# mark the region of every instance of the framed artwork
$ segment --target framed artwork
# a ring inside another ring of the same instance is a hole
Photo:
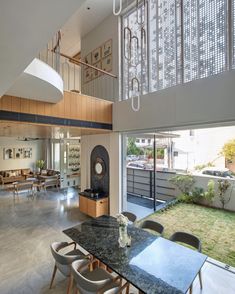
[[[11,148],[7,147],[9,148],[4,148],[3,151],[3,156],[4,160],[14,159],[15,157],[15,155],[14,148]]]
[[[86,63],[90,64],[91,66],[92,62],[92,54],[90,53],[86,55],[84,61]],[[87,67],[86,66],[86,68],[87,68]]]
[[[104,58],[110,55],[111,53],[112,55],[112,39],[111,39],[107,41],[102,45],[102,58]]]
[[[87,82],[91,81],[92,76],[91,78],[92,69],[87,67],[84,71],[84,83],[89,83]]]
[[[23,155],[24,155],[23,148],[15,148],[15,159],[23,159],[24,158]]]
[[[112,71],[112,55],[107,56],[106,58],[102,59],[102,70],[109,72]]]
[[[29,148],[23,148],[23,156],[25,159],[32,158],[32,148],[28,147]]]
[[[92,54],[92,63],[93,65],[99,61],[101,60],[101,47],[99,47],[93,51]]]
[[[102,73],[94,69],[92,69],[92,79],[95,79],[102,75]],[[95,64],[93,65],[96,67],[100,69],[101,69],[102,65],[101,66],[101,61],[100,61]]]

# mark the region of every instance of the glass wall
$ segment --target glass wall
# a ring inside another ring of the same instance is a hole
[[[140,218],[152,213],[154,209],[159,209],[163,203],[174,200],[180,193],[170,181],[171,178],[176,175],[192,175],[197,182],[196,186],[202,184],[202,189],[207,189],[207,184],[210,179],[217,181],[221,179],[227,179],[235,181],[235,126],[227,126],[225,127],[220,127],[197,129],[178,130],[163,132],[128,134],[123,135],[123,204],[123,209],[137,214]]]
[[[142,94],[153,92],[182,83],[186,83],[199,78],[204,78],[217,74],[234,67],[234,50],[235,46],[234,35],[235,14],[234,10],[235,0],[164,0],[150,0],[141,2],[136,10],[136,6],[128,11],[122,18],[122,28],[123,52],[122,56],[123,74],[123,97],[126,99],[136,95],[138,91]],[[136,84],[140,83],[139,90]]]

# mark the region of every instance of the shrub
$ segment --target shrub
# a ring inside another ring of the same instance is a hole
[[[201,171],[203,169],[207,167],[214,167],[215,165],[211,162],[207,162],[209,163],[198,165],[197,165],[193,168],[195,168],[195,170]]]
[[[173,177],[168,180],[174,185],[185,195],[189,195],[190,192],[195,182],[195,180],[193,176],[191,175],[177,175]]]
[[[231,188],[230,193],[227,197],[226,194],[226,193],[231,185],[229,181],[228,180],[224,180],[220,179],[222,180],[218,180],[218,187],[219,199],[221,203],[223,209],[224,209],[226,204],[230,201],[233,189],[233,187]]]
[[[212,202],[212,200],[215,196],[215,183],[212,179],[208,181],[207,187],[207,191],[205,191],[205,196],[204,194],[205,199],[209,202]]]
[[[189,203],[197,203],[204,199],[210,202],[211,202],[215,195],[215,187],[214,189],[215,184],[213,180],[209,180],[207,185],[207,189],[206,191],[201,187],[193,187],[195,180],[193,176],[191,175],[177,175],[168,180],[179,189],[181,193],[177,198],[180,202]]]

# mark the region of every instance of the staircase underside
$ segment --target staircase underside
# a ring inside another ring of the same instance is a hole
[[[40,60],[35,58],[31,63],[17,79],[11,87],[6,94],[12,96],[24,97],[25,98],[42,101],[53,103],[56,103],[63,99],[63,81],[61,77],[55,70],[45,63]]]

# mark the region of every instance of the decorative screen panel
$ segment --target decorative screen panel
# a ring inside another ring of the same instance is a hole
[[[234,70],[235,68],[235,0],[231,0],[231,32],[232,30],[231,38],[232,38],[231,42],[232,46],[231,50],[232,54],[231,53],[232,57],[232,64],[231,66]]]
[[[148,35],[146,47],[148,54],[142,54],[142,61],[136,57],[137,63],[136,67],[131,66],[124,58],[123,66],[125,98],[131,97],[127,94],[130,88],[130,81],[136,75],[141,82],[141,89],[142,93],[157,91],[168,87],[217,74],[222,72],[229,68],[229,62],[228,53],[230,49],[232,53],[232,65],[235,69],[235,0],[148,0],[148,20],[144,27]],[[140,11],[143,7],[138,12],[134,9],[123,17],[123,27],[128,26],[133,30],[135,36],[141,39],[141,31],[140,18],[137,22],[137,14],[141,15]],[[231,23],[229,16],[229,4],[231,1]],[[139,57],[140,55],[144,45],[140,46]],[[230,36],[228,31],[232,31]],[[231,44],[231,48],[227,47]]]
[[[150,55],[150,88],[151,92],[176,85],[180,79],[180,74],[179,70],[180,64],[181,43],[180,36],[181,31],[180,26],[180,1],[176,0],[152,0],[150,6],[151,5],[149,12],[149,29],[150,41],[149,45]]]
[[[227,47],[227,0],[183,0],[183,14],[184,36],[183,40],[184,62],[184,82],[186,82],[199,78],[207,77],[221,72],[226,69]]]
[[[142,4],[139,8],[137,13],[137,9],[130,11],[123,19],[123,39],[124,37],[123,46],[123,72],[124,80],[123,78],[124,92],[124,99],[127,99],[133,96],[140,94],[146,94],[148,91],[148,84],[147,51],[147,21],[146,13],[147,5],[146,7]],[[140,87],[138,92],[138,86],[135,81],[132,85],[132,79],[138,79]]]

